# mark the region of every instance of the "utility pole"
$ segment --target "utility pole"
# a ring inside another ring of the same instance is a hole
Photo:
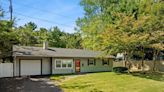
[[[12,0],[9,0],[10,5],[9,5],[10,17],[10,21],[14,20],[13,19],[13,11]]]

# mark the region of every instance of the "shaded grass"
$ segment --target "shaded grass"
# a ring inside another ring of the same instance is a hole
[[[164,73],[155,72],[153,73],[144,73],[146,74],[142,73],[132,73],[130,74],[136,77],[139,77],[153,80],[158,81],[164,82]]]
[[[94,73],[81,76],[80,76],[64,81],[60,84],[60,86],[64,91],[65,92],[164,92],[164,83],[163,78],[164,78],[163,74],[149,74],[145,75],[136,73],[138,74],[118,74],[111,72],[105,72],[103,73]]]
[[[73,76],[78,74],[71,73],[73,74],[59,74],[51,75],[50,78],[51,80],[60,81],[68,77]]]
[[[51,80],[60,81],[60,80],[65,79],[66,76],[62,75],[54,75],[50,77]]]

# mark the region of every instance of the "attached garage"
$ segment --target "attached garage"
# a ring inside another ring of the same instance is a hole
[[[20,76],[29,75],[41,75],[41,71],[42,73],[41,68],[42,61],[40,60],[20,60],[20,65],[19,63],[20,67],[20,73],[19,71],[20,75],[19,73]]]

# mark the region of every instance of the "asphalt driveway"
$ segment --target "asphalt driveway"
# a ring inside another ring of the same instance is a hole
[[[0,92],[63,92],[59,87],[54,85],[55,84],[48,79],[50,78],[3,78],[1,79],[0,80]]]

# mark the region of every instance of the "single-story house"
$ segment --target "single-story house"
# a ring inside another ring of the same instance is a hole
[[[14,58],[13,71],[14,76],[21,76],[36,75],[40,75],[59,74],[80,73],[93,72],[107,71],[111,71],[112,69],[112,62],[114,58],[113,56],[105,56],[104,58],[100,58],[100,57],[102,53],[99,51],[93,51],[82,49],[75,49],[57,48],[51,48],[47,46],[49,45],[43,44],[43,47],[22,46],[13,46],[13,56]]]

